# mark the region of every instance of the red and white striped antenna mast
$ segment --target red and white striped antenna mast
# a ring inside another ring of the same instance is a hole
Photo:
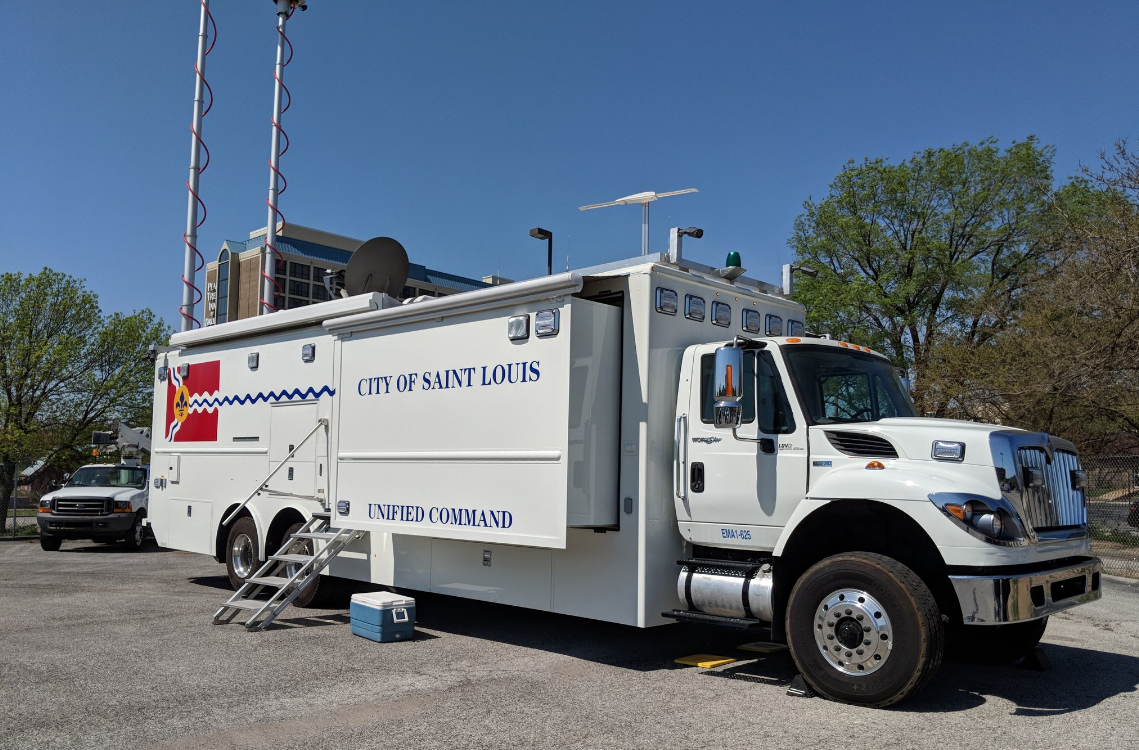
[[[278,310],[274,303],[278,285],[275,279],[275,263],[283,257],[276,246],[278,219],[284,225],[284,215],[278,210],[278,199],[288,186],[279,168],[279,159],[289,148],[289,138],[281,126],[281,117],[291,104],[291,95],[283,82],[284,69],[292,59],[293,49],[285,33],[287,21],[298,8],[303,11],[307,9],[306,0],[274,0],[276,8],[278,41],[276,58],[271,144],[269,193],[266,202],[268,206],[268,217],[262,257],[262,275],[261,296],[257,314],[262,315]],[[285,142],[283,150],[280,143],[283,135]],[[278,292],[284,294],[283,289]]]
[[[199,195],[199,178],[209,164],[209,152],[202,140],[202,119],[213,105],[213,95],[205,76],[206,58],[216,42],[216,25],[209,10],[209,0],[200,0],[201,7],[196,64],[195,94],[191,130],[192,135],[189,174],[186,185],[188,192],[188,204],[186,229],[183,235],[184,248],[183,295],[179,311],[181,316],[180,331],[188,331],[202,324],[195,318],[195,306],[204,299],[200,288],[196,286],[196,273],[204,267],[204,258],[196,246],[198,229],[206,219],[206,208]],[[200,155],[204,148],[206,156],[205,163],[200,163]],[[207,48],[208,31],[212,25],[213,33]],[[205,103],[205,92],[209,93],[209,104]],[[198,215],[199,205],[202,213],[200,221]]]

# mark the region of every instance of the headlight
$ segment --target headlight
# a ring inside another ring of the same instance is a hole
[[[116,500],[114,503],[114,513],[128,513],[132,511],[131,506],[131,500]]]
[[[51,513],[51,501],[50,497],[47,498],[42,498],[39,500],[38,513]]]
[[[938,460],[962,462],[965,455],[965,444],[962,442],[946,441],[933,441],[932,452],[932,458]]]
[[[933,493],[928,497],[960,527],[972,535],[987,542],[1008,546],[1019,546],[1025,544],[1025,534],[1014,512],[1005,500],[980,498],[962,493]]]
[[[1000,539],[1003,531],[1004,525],[1001,516],[999,512],[992,512],[982,514],[972,521],[973,525],[979,532],[992,539]]]

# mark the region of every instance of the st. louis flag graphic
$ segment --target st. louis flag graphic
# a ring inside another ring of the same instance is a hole
[[[179,366],[171,368],[167,388],[166,421],[165,438],[169,442],[216,441],[218,432],[218,406],[217,397],[220,385],[220,360],[189,364],[186,375],[181,375]]]

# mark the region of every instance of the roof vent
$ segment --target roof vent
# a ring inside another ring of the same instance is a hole
[[[830,443],[839,451],[847,455],[882,458],[898,458],[897,451],[889,441],[879,436],[864,433],[827,431],[825,433]]]

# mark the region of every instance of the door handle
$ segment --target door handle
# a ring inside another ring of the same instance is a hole
[[[690,478],[691,480],[691,490],[695,493],[700,493],[704,491],[704,486],[705,478],[703,462],[693,462],[691,466]]]
[[[675,462],[674,473],[674,494],[678,499],[687,499],[687,415],[682,415],[677,418],[674,440],[674,458]]]

